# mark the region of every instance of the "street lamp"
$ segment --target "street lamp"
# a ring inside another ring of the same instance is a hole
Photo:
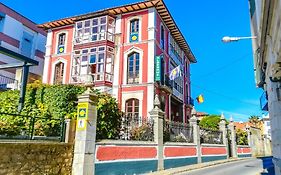
[[[243,37],[234,37],[226,36],[222,38],[222,42],[227,43],[237,41],[244,39],[256,39],[257,37],[257,36]]]

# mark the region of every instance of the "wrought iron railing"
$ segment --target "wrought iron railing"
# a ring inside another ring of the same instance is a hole
[[[154,125],[153,119],[152,119],[145,117],[128,115],[124,115],[122,116],[120,132],[119,137],[118,139],[125,140],[131,140],[148,141],[152,141],[154,140],[153,123]]]
[[[65,136],[65,124],[64,119],[58,119],[43,117],[38,117],[18,114],[0,113],[0,139],[4,139],[31,140],[48,140],[63,141]]]
[[[223,144],[223,133],[220,131],[213,130],[205,128],[200,128],[200,143],[215,144]]]
[[[16,82],[18,81],[12,78],[8,77],[7,77],[3,75],[0,74],[0,91],[3,90],[13,89],[17,89],[18,82]]]
[[[191,128],[188,124],[184,123],[169,121],[165,121],[164,130],[164,141],[171,142],[182,142],[193,143],[193,133],[192,126]]]

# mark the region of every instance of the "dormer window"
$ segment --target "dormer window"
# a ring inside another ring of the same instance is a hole
[[[65,47],[66,33],[62,33],[58,35],[58,43],[57,54],[65,53]]]
[[[134,19],[130,21],[130,42],[138,42],[139,40],[139,19]]]

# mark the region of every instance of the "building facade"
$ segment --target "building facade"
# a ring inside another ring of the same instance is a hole
[[[40,28],[34,23],[20,14],[1,3],[0,4],[0,46],[4,48],[32,59],[38,61],[40,65],[30,67],[29,72],[29,83],[37,79],[41,79],[43,73],[44,61],[46,38],[46,32]],[[10,89],[18,88],[17,84],[21,84],[21,78],[22,72],[21,68],[11,68],[9,69],[0,70],[0,89],[12,88]],[[6,54],[0,53],[0,65],[15,63],[19,62],[19,61],[10,56]]]
[[[192,52],[168,10],[166,6],[162,0],[151,0],[107,9],[83,15],[57,20],[40,25],[38,26],[48,31],[43,82],[51,84],[89,84],[102,91],[110,93],[117,99],[121,109],[128,115],[147,118],[153,107],[154,94],[159,94],[161,103],[161,108],[166,114],[166,118],[172,120],[186,122],[190,115],[193,104],[190,88],[190,64],[197,62]],[[172,82],[169,78],[169,73],[179,65],[182,74]]]
[[[250,10],[251,25],[252,35],[257,36],[257,38],[253,42],[254,64],[255,68],[256,82],[258,87],[263,88],[264,94],[261,98],[261,105],[262,109],[268,110],[269,114],[271,131],[272,143],[272,148],[273,160],[275,167],[275,174],[280,175],[281,173],[281,136],[280,138],[281,128],[280,126],[281,120],[281,54],[281,0],[269,0],[265,1],[259,0],[249,0]]]

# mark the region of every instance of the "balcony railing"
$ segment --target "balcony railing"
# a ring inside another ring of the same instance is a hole
[[[172,81],[170,80],[168,75],[166,75],[161,79],[160,84],[162,86],[164,86],[170,89],[171,91],[173,88]]]
[[[18,84],[18,81],[12,78],[4,76],[0,74],[0,91],[12,89],[17,89],[18,87],[17,88]]]
[[[188,96],[186,99],[186,103],[192,106],[194,106],[194,99]]]

